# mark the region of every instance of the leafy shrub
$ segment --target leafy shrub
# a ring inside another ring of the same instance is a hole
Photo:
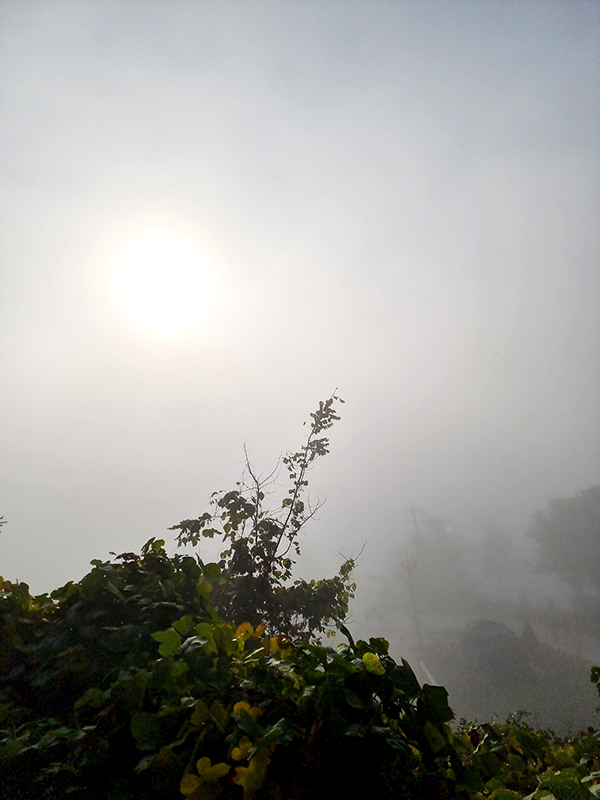
[[[452,716],[443,687],[420,686],[407,662],[397,663],[389,656],[387,641],[376,638],[333,648],[267,634],[265,627],[222,623],[206,600],[221,577],[217,565],[203,565],[188,557],[167,558],[160,542],[151,541],[140,558],[127,553],[110,563],[97,562],[81,583],[68,585],[49,596],[31,597],[25,585],[4,582],[0,597],[3,651],[0,775],[5,797],[73,798],[186,798],[321,797],[327,785],[349,797],[446,797],[457,788],[453,770],[461,770],[448,723]]]
[[[477,800],[488,797],[492,800],[516,800],[525,796],[530,800],[563,800],[575,800],[600,796],[600,786],[596,786],[600,772],[600,733],[591,729],[571,737],[557,737],[549,730],[536,730],[526,723],[524,713],[511,716],[507,722],[469,723],[462,719],[455,734],[455,745],[465,767],[464,778],[471,797]]]

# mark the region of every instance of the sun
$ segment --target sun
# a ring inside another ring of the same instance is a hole
[[[190,332],[197,324],[203,315],[211,298],[212,292],[210,271],[206,258],[201,255],[199,248],[179,235],[167,232],[148,232],[133,238],[119,248],[112,259],[111,286],[113,297],[121,312],[130,323],[144,332],[164,337],[181,335]]]

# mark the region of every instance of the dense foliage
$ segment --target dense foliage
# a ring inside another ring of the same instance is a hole
[[[160,542],[150,541],[141,555],[124,554],[112,562],[99,562],[79,584],[69,584],[49,596],[31,597],[25,584],[4,583],[0,594],[2,671],[0,777],[5,797],[74,798],[211,797],[290,797],[318,797],[331,778],[350,797],[418,797],[425,787],[429,797],[446,797],[455,781],[446,770],[455,755],[447,722],[452,718],[444,688],[420,687],[408,663],[395,664],[381,638],[335,648],[266,635],[264,627],[244,623],[237,627],[221,622],[207,600],[221,576],[218,566],[179,556],[168,558]]]
[[[275,511],[264,508],[265,486],[246,464],[250,482],[213,497],[215,511],[176,525],[181,543],[197,544],[201,536],[221,536],[226,544],[219,563],[204,563],[198,555],[167,555],[162,540],[150,539],[139,554],[125,552],[109,561],[92,561],[92,570],[79,582],[71,582],[48,595],[32,596],[27,585],[0,579],[0,787],[5,800],[315,800],[334,797],[386,800],[517,800],[575,800],[600,796],[600,735],[593,730],[565,740],[529,727],[520,716],[501,723],[450,725],[454,717],[443,686],[420,685],[409,663],[392,659],[385,638],[354,641],[342,623],[353,591],[350,559],[333,580],[293,581],[291,552],[298,555],[298,532],[315,511],[304,500],[307,473],[315,459],[327,451],[328,440],[320,435],[337,418],[331,397],[314,412],[305,447],[284,457],[291,487]],[[333,649],[314,638],[335,624],[348,641]],[[591,678],[600,685],[600,667]]]
[[[150,541],[139,556],[127,553],[110,562],[98,562],[80,583],[70,583],[48,596],[31,597],[26,585],[4,581],[0,593],[0,782],[4,798],[162,800],[293,798],[309,800],[337,793],[348,798],[486,798],[509,800],[520,797],[569,799],[599,796],[600,740],[594,730],[566,740],[531,728],[522,720],[450,727],[452,716],[443,687],[420,685],[407,662],[391,659],[385,639],[353,642],[347,630],[348,643],[335,648],[266,634],[264,626],[222,623],[208,600],[221,579],[219,567],[188,556],[167,557],[161,541]]]

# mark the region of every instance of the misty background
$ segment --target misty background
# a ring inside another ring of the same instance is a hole
[[[311,488],[329,499],[305,533],[298,573],[310,578],[334,574],[343,555],[360,555],[351,625],[362,635],[387,635],[399,655],[411,655],[439,681],[427,652],[427,631],[466,626],[478,616],[502,621],[520,637],[527,622],[538,640],[580,657],[596,658],[597,645],[568,632],[557,639],[558,616],[574,604],[566,583],[535,571],[535,543],[523,536],[536,509],[600,482],[600,147],[600,6],[593,2],[336,2],[268,2],[5,0],[0,7],[0,512],[7,520],[0,537],[0,574],[43,593],[84,575],[91,559],[139,549],[152,535],[174,542],[169,526],[206,510],[211,491],[231,488],[242,472],[245,443],[257,472],[269,471],[282,453],[303,443],[302,420],[335,389],[347,401],[331,434],[331,452],[311,473]],[[137,231],[165,227],[181,231],[203,249],[216,290],[199,323],[183,337],[150,337],[119,312],[107,278],[110,258]]]

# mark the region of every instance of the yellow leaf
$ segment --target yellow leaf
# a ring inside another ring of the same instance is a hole
[[[200,780],[197,776],[190,773],[186,773],[183,777],[180,784],[180,790],[183,795],[187,796],[191,794],[197,789],[200,784]]]
[[[270,648],[272,652],[279,652],[280,656],[284,659],[290,655],[291,651],[291,643],[289,639],[282,635],[278,635],[271,638],[270,641]]]
[[[211,759],[207,757],[203,757],[198,760],[196,766],[199,774],[202,778],[203,772],[211,768]]]
[[[198,760],[196,765],[200,779],[208,783],[214,783],[229,772],[230,766],[223,762],[211,766],[211,760],[207,757],[203,757]]]
[[[194,712],[192,713],[191,720],[192,725],[197,727],[203,724],[209,715],[209,710],[206,704],[203,700],[199,700],[196,704],[194,708]]]
[[[367,671],[373,674],[380,675],[385,675],[385,667],[381,664],[378,654],[368,652],[363,655],[362,660],[365,667]]]
[[[252,747],[252,743],[246,738],[248,737],[243,737],[239,742],[238,746],[234,748],[231,753],[231,756],[234,761],[238,761],[246,759],[249,751]]]
[[[256,753],[250,761],[248,767],[237,767],[234,781],[243,788],[243,794],[244,800],[252,800],[255,794],[265,780],[267,769],[270,759],[266,750],[261,750]]]
[[[241,636],[245,634],[252,635],[254,632],[253,626],[248,622],[243,622],[236,628],[235,638],[239,638]]]
[[[234,705],[233,712],[235,716],[239,715],[240,711],[244,710],[249,714],[254,717],[258,717],[262,713],[262,709],[258,707],[252,706],[248,703],[244,701],[240,701]]]
[[[206,778],[209,782],[213,782],[228,774],[230,770],[230,766],[223,762],[220,762],[212,766],[211,775],[211,779]]]
[[[259,639],[264,633],[266,629],[266,625],[262,624],[258,625],[255,630],[250,622],[243,622],[236,628],[235,639],[243,638],[244,640],[250,637],[254,639]]]

